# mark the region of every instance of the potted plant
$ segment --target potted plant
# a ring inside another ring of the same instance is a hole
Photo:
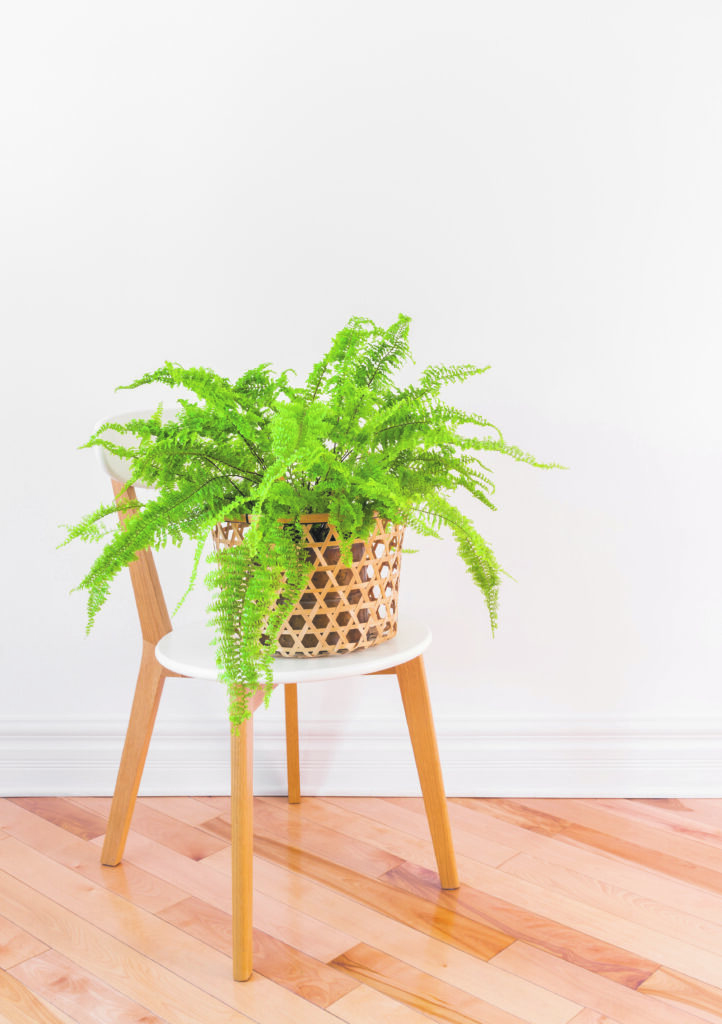
[[[395,374],[411,357],[408,339],[410,318],[403,315],[385,331],[366,318],[352,318],[302,384],[293,384],[290,371],[275,373],[268,362],[249,370],[234,383],[206,368],[185,368],[170,362],[124,387],[133,389],[154,382],[187,389],[196,400],[181,398],[171,420],[162,418],[162,405],[152,416],[102,424],[83,447],[101,446],[130,464],[130,487],[139,482],[155,491],[150,498],[127,503],[135,513],[118,524],[115,504],[104,504],[68,530],[68,540],[107,541],[79,588],[88,591],[88,631],[104,602],[114,577],[144,548],[156,549],[189,538],[195,542],[195,556],[187,594],[196,580],[207,539],[214,530],[218,548],[208,556],[212,567],[206,579],[214,594],[209,610],[215,637],[220,677],[228,684],[230,719],[236,723],[248,716],[248,695],[270,682],[272,660],[290,620],[306,604],[302,635],[308,638],[308,620],[317,619],[327,649],[349,649],[355,638],[341,640],[313,606],[314,578],[326,595],[331,572],[356,571],[356,590],[378,591],[386,611],[379,614],[352,612],[355,627],[372,618],[371,642],[379,642],[394,632],[402,528],[438,538],[440,527],[449,527],[468,572],[484,596],[494,632],[501,569],[492,551],[470,520],[450,499],[459,487],[493,510],[491,472],[479,453],[496,452],[540,468],[553,468],[506,442],[498,428],[479,415],[445,404],[440,395],[445,385],[462,382],[489,369],[472,365],[430,365],[411,386],[394,384]],[[381,563],[359,575],[365,552],[371,557],[379,536],[383,537]],[[315,654],[314,645],[294,643],[293,653]]]

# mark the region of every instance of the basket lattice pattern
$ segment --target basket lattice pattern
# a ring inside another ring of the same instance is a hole
[[[394,636],[397,630],[399,580],[404,529],[376,516],[372,535],[366,540],[356,540],[352,546],[352,564],[347,566],[340,564],[340,545],[335,529],[324,515],[307,515],[300,518],[308,560],[313,567],[305,590],[283,626],[275,654],[284,657],[315,657],[345,653],[373,646]],[[212,531],[216,550],[240,544],[251,523],[246,518],[217,524]]]

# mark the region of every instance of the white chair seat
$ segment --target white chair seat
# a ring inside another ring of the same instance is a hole
[[[367,675],[389,669],[409,661],[424,653],[431,643],[431,632],[428,626],[414,619],[402,618],[396,636],[374,647],[350,653],[313,658],[285,658],[276,655],[273,664],[273,684],[291,684]],[[190,623],[176,628],[160,639],[156,647],[156,658],[163,667],[184,676],[213,680],[219,678],[215,659],[216,649],[211,643],[212,632],[204,623]]]

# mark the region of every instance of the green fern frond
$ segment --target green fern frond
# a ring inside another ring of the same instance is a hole
[[[500,429],[477,412],[468,412],[440,399],[443,389],[483,374],[490,368],[468,364],[427,366],[416,382],[400,388],[395,382],[396,372],[413,359],[409,343],[410,318],[402,314],[386,329],[367,318],[351,317],[299,387],[290,383],[290,369],[277,374],[267,362],[247,370],[233,382],[209,369],[168,362],[121,388],[130,390],[156,383],[186,391],[170,418],[159,405],[153,414],[122,423],[109,420],[96,430],[83,447],[99,447],[129,464],[129,488],[141,482],[158,492],[146,500],[127,501],[123,525],[117,521],[117,504],[104,504],[67,530],[66,541],[104,542],[104,546],[78,587],[87,593],[89,629],[106,600],[114,577],[144,549],[192,541],[194,553],[189,582],[179,606],[196,583],[208,535],[215,524],[247,514],[251,518],[242,544],[208,555],[205,581],[212,595],[207,614],[215,635],[218,670],[229,691],[229,715],[236,728],[248,715],[250,697],[262,689],[269,695],[273,655],[282,626],[313,571],[299,545],[301,515],[326,513],[338,532],[342,561],[349,562],[353,540],[369,538],[376,514],[433,538],[450,529],[460,558],[485,600],[493,632],[497,625],[499,580],[505,572],[470,518],[452,503],[450,495],[463,490],[484,508],[495,511],[493,474],[482,453],[495,453],[540,468],[564,468],[543,462],[506,442]]]

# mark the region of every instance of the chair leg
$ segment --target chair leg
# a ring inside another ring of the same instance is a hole
[[[300,803],[301,796],[300,786],[299,738],[297,684],[285,684],[284,689],[287,766],[288,792],[288,801],[292,804]]]
[[[232,922],[233,976],[235,981],[247,981],[252,972],[253,829],[253,720],[252,715],[231,733],[231,813],[232,835]]]
[[[398,666],[396,670],[415,759],[442,889],[458,889],[459,883],[436,737],[429,696],[423,657],[419,657]]]
[[[140,668],[108,822],[101,860],[104,865],[114,866],[121,862],[128,833],[166,675],[164,670],[156,660],[153,644],[144,643]]]

